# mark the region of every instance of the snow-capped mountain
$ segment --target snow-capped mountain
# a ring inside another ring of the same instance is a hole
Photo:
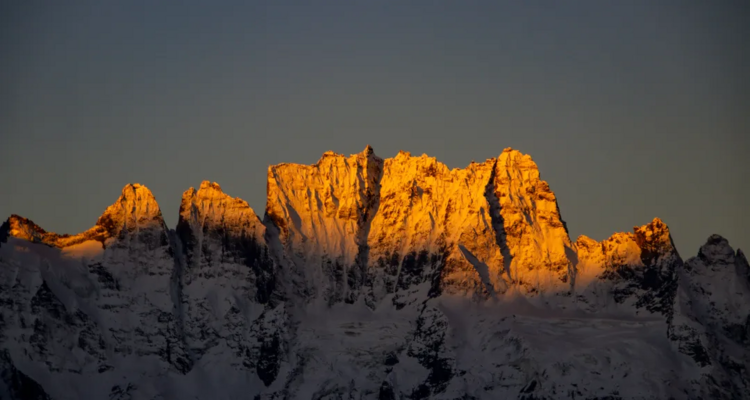
[[[713,234],[695,257],[683,261],[675,248],[667,226],[659,219],[599,242],[583,236],[571,242],[554,195],[529,156],[507,148],[496,158],[452,170],[433,158],[402,153],[383,161],[369,148],[348,157],[328,151],[315,165],[282,164],[269,167],[266,211],[262,221],[246,202],[223,193],[218,183],[205,182],[184,192],[175,230],[168,229],[151,191],[139,184],[126,185],[119,199],[103,213],[94,227],[78,235],[55,235],[16,214],[0,227],[0,399],[545,399],[750,399],[750,268],[744,254]]]

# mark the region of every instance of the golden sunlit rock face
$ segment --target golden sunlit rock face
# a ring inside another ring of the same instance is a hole
[[[632,233],[617,233],[599,243],[585,236],[580,236],[574,245],[577,256],[575,292],[586,308],[592,311],[599,311],[609,305],[601,303],[603,293],[613,294],[616,303],[628,303],[647,308],[653,312],[666,312],[674,298],[677,278],[675,270],[682,262],[673,244],[668,228],[658,217],[650,223],[640,227],[634,227]]]
[[[383,160],[373,154],[372,148],[368,146],[363,152],[346,157],[329,151],[314,165],[284,164],[269,167],[267,191],[266,222],[278,230],[277,238],[283,251],[281,264],[289,264],[293,272],[307,283],[306,290],[331,302],[339,301],[346,298],[351,301],[358,295],[351,292],[350,287],[360,285],[364,277],[354,265],[361,265],[360,252],[366,247],[368,224],[375,212],[379,194],[383,165]]]
[[[368,236],[369,258],[368,268],[373,284],[371,295],[373,302],[394,291],[400,299],[418,291],[418,285],[427,282],[434,293],[444,288],[450,291],[484,295],[505,289],[503,274],[501,250],[492,227],[491,207],[485,195],[493,173],[494,159],[462,169],[451,170],[434,158],[425,156],[415,157],[401,151],[395,158],[385,160],[377,212],[372,220]]]
[[[366,281],[371,284],[365,296],[373,303],[391,293],[403,298],[423,283],[429,283],[431,292],[447,291],[484,297],[506,292],[511,286],[526,294],[569,292],[571,284],[571,264],[566,255],[572,248],[554,196],[547,183],[541,180],[536,165],[530,157],[508,148],[497,158],[451,170],[434,158],[423,155],[416,158],[406,151],[384,161],[374,155],[369,146],[364,152],[347,157],[327,151],[316,165],[281,164],[269,167],[267,221],[279,229],[279,237],[292,264],[301,264],[306,275],[339,276],[333,281],[317,282],[311,290],[338,294],[352,302],[363,293],[352,293]]]
[[[404,306],[424,292],[433,295],[444,292],[479,298],[496,297],[510,292],[530,296],[567,296],[592,290],[617,266],[643,267],[642,257],[654,257],[673,250],[667,227],[659,219],[630,233],[615,234],[600,244],[584,236],[571,243],[554,194],[530,156],[507,147],[498,157],[452,170],[427,154],[417,157],[402,151],[392,158],[381,160],[369,145],[363,152],[347,156],[328,151],[313,165],[286,163],[268,167],[266,216],[262,222],[245,201],[225,195],[217,183],[204,181],[198,190],[191,188],[183,194],[178,232],[195,245],[184,250],[189,264],[185,279],[201,264],[203,236],[227,231],[271,248],[265,252],[304,284],[306,296],[332,304],[339,301],[354,302],[361,298],[372,306],[391,294],[394,302]],[[13,215],[9,220],[11,236],[64,249],[93,239],[103,244],[121,234],[164,225],[160,209],[149,189],[137,183],[125,186],[119,199],[105,211],[91,230],[73,236],[48,233],[29,220]]]
[[[572,249],[567,230],[559,212],[556,198],[546,181],[540,180],[540,172],[530,156],[511,149],[505,149],[498,160],[493,184],[496,198],[498,199],[502,223],[510,258],[509,273],[514,281],[527,293],[531,292],[564,293],[571,289],[571,275],[575,273],[571,268],[571,262],[566,254],[566,249]]]

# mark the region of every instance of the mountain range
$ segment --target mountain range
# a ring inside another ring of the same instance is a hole
[[[745,256],[719,235],[711,235],[693,258],[683,259],[674,246],[667,225],[659,219],[599,242],[584,236],[571,241],[556,198],[530,156],[508,148],[495,158],[453,170],[433,158],[404,152],[383,160],[369,147],[349,157],[327,151],[315,165],[281,164],[268,167],[266,208],[262,219],[242,200],[224,193],[218,184],[206,181],[184,192],[175,229],[168,228],[153,194],[139,183],[126,185],[117,201],[105,210],[90,230],[72,236],[47,232],[28,219],[13,214],[0,226],[0,399],[253,399],[750,399],[750,267]]]

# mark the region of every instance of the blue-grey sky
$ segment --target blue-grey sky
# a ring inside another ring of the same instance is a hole
[[[581,233],[599,240],[659,217],[669,225],[681,255],[692,256],[711,233],[720,233],[735,247],[750,248],[750,160],[750,1],[578,1],[574,2],[508,1],[267,1],[34,1],[6,0],[0,4],[0,215],[21,214],[52,231],[74,233],[89,228],[127,182],[141,182],[154,192],[170,227],[175,225],[182,192],[206,179],[219,182],[228,194],[246,199],[261,216],[265,205],[267,166],[282,162],[314,163],[325,150],[354,154],[370,143],[380,157],[393,157],[400,149],[434,156],[452,168],[496,156],[507,146],[531,154],[556,194],[573,240]]]

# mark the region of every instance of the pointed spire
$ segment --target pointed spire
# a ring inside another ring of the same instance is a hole
[[[137,183],[126,185],[122,190],[120,198],[113,204],[107,208],[97,222],[97,226],[101,226],[112,236],[118,235],[123,229],[131,230],[154,227],[166,230],[161,211],[155,198],[152,193],[147,187]]]

